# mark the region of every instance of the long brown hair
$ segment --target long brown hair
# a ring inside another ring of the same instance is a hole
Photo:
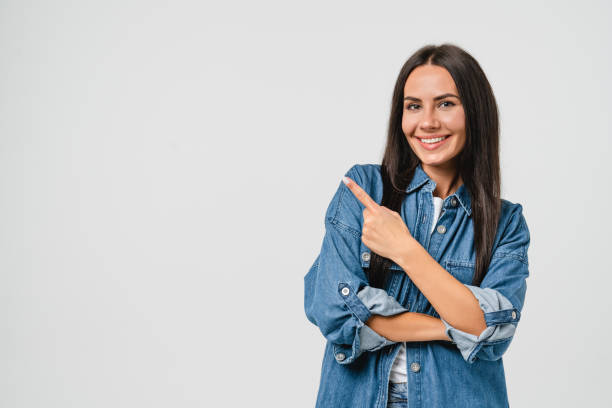
[[[458,46],[446,43],[439,46],[427,45],[419,49],[405,62],[398,75],[393,93],[386,146],[381,166],[381,172],[383,183],[383,195],[381,204],[392,210],[399,212],[409,184],[420,161],[411,148],[402,130],[403,98],[404,86],[409,75],[416,67],[429,64],[444,67],[453,78],[463,105],[465,116],[466,144],[457,157],[457,170],[470,194],[474,231],[474,244],[476,252],[475,272],[472,285],[479,286],[488,268],[501,210],[499,150],[499,127],[498,110],[492,89],[483,71],[477,61],[469,54]],[[387,269],[392,261],[372,252],[367,274],[371,286],[384,288],[389,274]]]

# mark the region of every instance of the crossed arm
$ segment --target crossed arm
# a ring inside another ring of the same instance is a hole
[[[407,257],[399,261],[400,265],[428,298],[437,311],[458,328],[476,336],[483,332],[486,327],[484,316],[477,299],[470,290],[450,274],[430,256],[420,244],[416,243],[411,252]],[[374,314],[364,323],[380,335],[392,341],[398,342],[411,341],[453,340],[448,337],[446,327],[441,319],[426,314],[411,312],[406,312],[390,316]]]
[[[399,260],[400,264],[410,277],[431,302],[435,309],[456,327],[476,336],[480,335],[486,328],[484,314],[480,307],[477,299],[470,290],[450,274],[429,255],[423,247],[416,243],[408,257],[411,261]],[[446,327],[441,319],[426,314],[411,312],[406,312],[389,316],[374,314],[364,323],[383,337],[395,342],[443,340],[451,341],[446,332]]]
[[[399,260],[400,264],[413,281],[426,296],[437,311],[456,327],[476,336],[480,335],[486,328],[484,314],[479,305],[479,301],[469,289],[446,271],[426,251],[420,244],[416,243],[413,247],[412,252],[406,257],[411,261]],[[364,323],[380,335],[392,341],[400,342],[407,341],[421,341],[442,340],[451,341],[446,332],[446,327],[441,319],[426,314],[411,312],[405,312],[390,316],[374,314]]]
[[[380,335],[394,342],[419,341],[444,340],[451,341],[451,339],[446,335],[444,323],[438,318],[426,314],[411,312],[406,312],[390,316],[372,315],[365,324]]]

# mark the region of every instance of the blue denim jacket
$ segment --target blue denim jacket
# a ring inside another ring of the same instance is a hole
[[[461,331],[442,319],[451,341],[406,342],[408,399],[410,408],[449,407],[509,407],[502,356],[509,346],[520,318],[526,291],[526,279],[529,275],[527,253],[530,235],[520,204],[502,200],[501,214],[489,269],[480,286],[471,286],[475,263],[474,237],[470,196],[465,184],[444,200],[442,212],[434,232],[429,233],[434,214],[433,194],[436,184],[418,165],[399,213],[413,236],[440,265],[472,291],[484,313],[487,328],[478,336]],[[327,341],[324,353],[316,407],[386,407],[390,369],[401,345],[378,334],[364,324],[372,314],[391,315],[408,311],[441,317],[397,263],[391,263],[392,276],[385,290],[369,286],[363,268],[369,267],[370,251],[361,240],[363,206],[341,181],[325,213],[325,234],[320,252],[304,278],[304,305],[307,318],[318,327]],[[379,204],[382,198],[382,182],[379,164],[356,164],[345,174],[356,182]]]

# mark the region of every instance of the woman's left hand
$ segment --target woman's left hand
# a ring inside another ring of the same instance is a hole
[[[365,207],[363,211],[363,223],[361,241],[372,251],[397,263],[403,256],[414,241],[414,239],[399,213],[377,203],[356,183],[348,177],[344,177],[343,181],[356,197]]]

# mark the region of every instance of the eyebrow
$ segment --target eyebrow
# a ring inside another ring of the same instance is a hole
[[[434,101],[435,101],[446,98],[447,97],[454,97],[458,99],[460,99],[458,96],[450,93],[445,93],[447,94],[444,94],[434,97]],[[418,102],[422,102],[422,100],[418,98],[410,96],[407,96],[403,99],[406,100],[410,100]]]

